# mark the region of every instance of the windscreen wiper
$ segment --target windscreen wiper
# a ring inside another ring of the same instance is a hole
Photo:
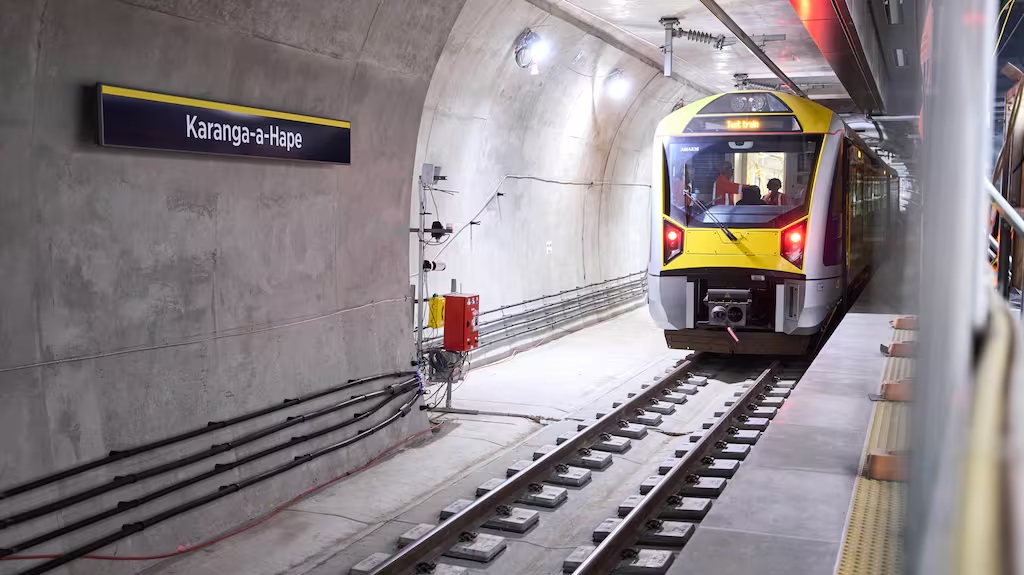
[[[711,213],[708,207],[691,192],[683,190],[685,194],[697,203],[698,207],[702,209],[724,233],[727,237],[729,239],[734,242],[738,241],[738,239],[726,226]]]

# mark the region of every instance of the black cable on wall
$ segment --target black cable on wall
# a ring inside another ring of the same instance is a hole
[[[58,500],[29,509],[0,520],[0,530],[56,511],[131,484],[160,475],[232,450],[277,432],[338,411],[369,399],[394,392],[395,387],[412,385],[418,380],[414,378],[380,391],[356,396],[336,404],[307,413],[288,417],[282,422],[249,433],[231,441],[210,446],[207,450],[189,455],[136,472],[125,475],[116,476],[105,484],[70,495]]]
[[[24,493],[114,462],[193,438],[287,408],[357,386],[363,383],[389,378],[412,375],[416,372],[402,371],[349,380],[343,384],[291,399],[286,399],[279,404],[270,406],[226,420],[210,422],[204,427],[195,429],[166,438],[124,450],[111,451],[106,457],[82,464],[0,491],[0,500]]]
[[[336,443],[294,458],[293,460],[232,484],[221,486],[212,492],[136,522],[123,525],[120,529],[69,551],[63,555],[23,571],[17,575],[38,575],[56,568],[152,526],[237,492],[243,489],[264,481],[318,458],[356,443],[374,434],[390,425],[410,412],[420,394],[417,390],[396,412],[381,422],[365,430],[360,430],[356,435]]]
[[[99,522],[215,476],[280,451],[339,430],[359,422],[375,414],[396,398],[418,386],[418,382],[412,381],[349,400],[353,403],[379,397],[387,396],[367,411],[353,414],[350,418],[333,425],[302,436],[293,437],[289,440],[230,462],[215,464],[207,471],[128,501],[120,501],[115,506],[97,514],[91,515],[56,529],[4,548],[0,548],[0,557],[6,557]]]

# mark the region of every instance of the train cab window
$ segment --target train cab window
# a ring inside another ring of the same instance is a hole
[[[746,134],[723,136],[686,136],[669,138],[665,145],[665,196],[664,200],[665,214],[687,227],[714,227],[720,222],[731,227],[782,227],[805,216],[814,181],[814,173],[822,143],[822,135],[765,135]],[[750,196],[752,187],[758,189],[760,202]]]

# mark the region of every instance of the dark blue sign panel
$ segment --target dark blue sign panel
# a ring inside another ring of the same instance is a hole
[[[167,95],[99,84],[98,88],[99,106],[99,145],[109,146],[309,161],[343,164],[350,164],[350,122]]]

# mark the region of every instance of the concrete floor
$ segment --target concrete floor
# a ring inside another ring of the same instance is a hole
[[[393,457],[294,506],[256,528],[201,551],[153,567],[145,573],[167,575],[218,575],[243,571],[248,575],[269,575],[302,573],[339,575],[373,552],[393,550],[397,536],[419,522],[436,522],[439,510],[458,498],[472,498],[476,486],[493,477],[502,477],[509,463],[530,457],[535,447],[554,442],[558,435],[576,427],[576,420],[594,417],[593,409],[610,407],[611,400],[625,398],[627,389],[637,390],[687,354],[666,348],[661,332],[655,328],[644,307],[503,361],[473,371],[454,395],[456,407],[542,415],[562,420],[541,425],[526,418],[485,416],[445,415],[435,418],[444,422],[432,439],[409,447]],[[662,435],[616,460],[611,473],[598,473],[585,498],[573,497],[563,508],[582,506],[592,498],[617,502],[626,496],[610,495],[625,482],[634,487],[651,472],[646,462],[658,448],[669,451],[677,437]],[[512,545],[505,555],[528,555],[563,538],[566,525],[547,520],[521,545]],[[585,531],[594,527],[615,507],[602,506],[577,519]],[[556,567],[569,551],[560,549],[545,562]],[[690,409],[697,413],[703,404],[694,400]],[[501,560],[494,563],[509,566],[520,561]]]

